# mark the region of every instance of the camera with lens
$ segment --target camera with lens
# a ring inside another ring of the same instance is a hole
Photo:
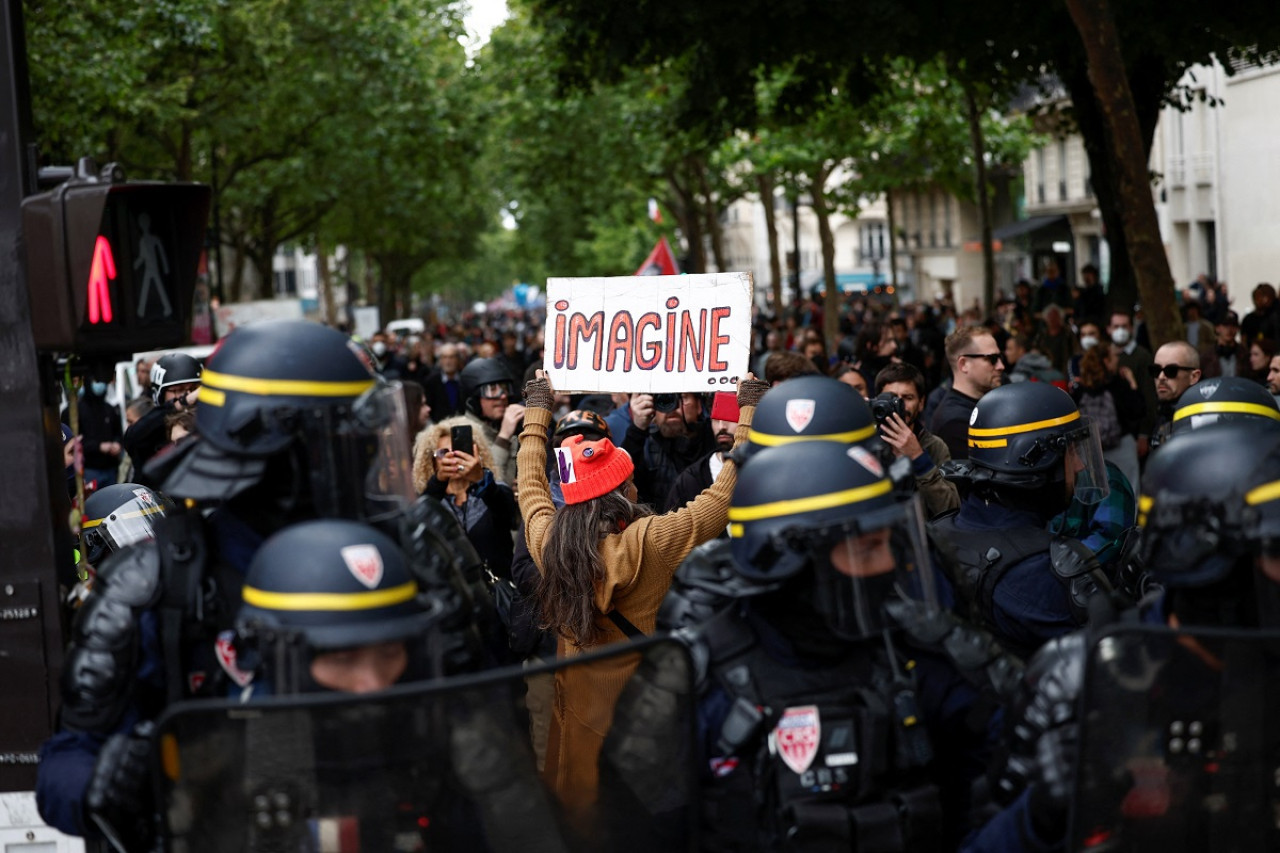
[[[657,412],[668,413],[675,411],[680,405],[681,401],[681,394],[674,393],[653,394],[653,404],[654,408]]]
[[[870,401],[870,405],[873,417],[877,424],[883,424],[891,415],[896,414],[905,421],[906,417],[905,404],[902,398],[890,392],[882,392]]]

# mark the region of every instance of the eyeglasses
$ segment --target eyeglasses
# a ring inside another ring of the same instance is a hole
[[[1151,377],[1155,378],[1163,374],[1167,379],[1175,379],[1180,371],[1191,371],[1197,368],[1183,366],[1175,364],[1163,365],[1152,364],[1148,366],[1148,371]]]
[[[497,399],[502,397],[509,396],[509,390],[506,384],[502,383],[490,383],[481,386],[479,393],[482,399]]]
[[[433,455],[436,460],[441,460],[445,458],[451,452],[452,452],[451,448],[441,448],[434,451]]]
[[[969,353],[961,354],[957,357],[965,357],[979,359],[984,359],[993,367],[1001,360],[1001,353],[996,353]]]

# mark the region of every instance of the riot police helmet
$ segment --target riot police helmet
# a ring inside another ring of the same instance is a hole
[[[460,390],[467,412],[478,418],[484,418],[481,403],[481,399],[496,399],[506,396],[510,402],[515,400],[515,381],[504,362],[496,358],[477,358],[468,363],[459,374]]]
[[[1199,588],[1229,578],[1240,559],[1273,542],[1280,544],[1280,430],[1255,420],[1216,424],[1190,431],[1167,443],[1151,459],[1143,475],[1138,503],[1139,553],[1143,563],[1166,588]]]
[[[1172,434],[1176,436],[1212,424],[1243,420],[1258,420],[1280,426],[1280,409],[1274,396],[1258,383],[1244,377],[1222,377],[1203,380],[1187,389],[1179,398],[1172,416]]]
[[[783,381],[766,392],[759,401],[746,442],[734,449],[734,459],[741,468],[759,452],[767,448],[816,441],[828,441],[847,445],[867,441],[876,437],[876,428],[869,405],[851,386],[825,376],[807,375]]]
[[[347,337],[336,330],[306,320],[253,323],[231,331],[207,361],[196,409],[197,439],[152,463],[170,496],[224,502],[262,482],[297,517],[343,517],[375,521],[394,516],[413,500],[404,402],[398,384],[384,382],[370,372]]]
[[[89,563],[96,565],[109,554],[130,545],[155,538],[155,523],[174,508],[170,501],[148,487],[134,483],[119,483],[95,491],[86,498],[81,525],[81,537]]]
[[[242,605],[236,618],[237,646],[244,666],[266,674],[276,692],[294,692],[326,685],[312,677],[312,665],[320,655],[381,647],[394,651],[399,672],[420,675],[409,664],[421,665],[423,647],[439,608],[420,589],[401,550],[392,539],[374,527],[350,520],[315,520],[292,525],[269,537],[254,555],[245,580]]]
[[[588,409],[577,409],[569,412],[557,420],[552,437],[555,446],[559,446],[565,440],[574,435],[584,435],[587,440],[597,440],[601,438],[612,438],[609,426],[600,414]]]
[[[785,581],[784,587],[759,599],[766,606],[783,602],[789,614],[824,624],[830,633],[847,641],[872,637],[886,626],[882,607],[893,593],[936,606],[931,570],[925,560],[923,517],[917,496],[897,493],[876,455],[863,446],[826,441],[807,441],[762,450],[740,471],[728,511],[730,546],[735,571],[748,580],[765,583]]]
[[[1096,428],[1079,410],[1069,394],[1048,383],[1024,382],[1000,386],[984,394],[977,402],[970,416],[968,436],[968,475],[975,488],[982,490],[988,485],[1026,491],[1046,489],[1061,483],[1070,487],[1069,495],[1087,506],[1104,500],[1109,491],[1106,469]]]
[[[157,406],[165,403],[165,390],[177,386],[200,384],[202,377],[202,366],[194,357],[185,353],[169,353],[158,358],[151,369],[151,388],[152,400]]]

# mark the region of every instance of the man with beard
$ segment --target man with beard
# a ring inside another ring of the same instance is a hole
[[[628,428],[622,447],[631,455],[636,465],[635,480],[641,502],[661,509],[673,485],[683,470],[715,449],[715,440],[699,393],[677,394],[635,394],[630,401],[632,423]]]
[[[880,437],[893,448],[894,457],[905,457],[911,461],[913,480],[920,494],[926,517],[930,518],[960,507],[960,500],[956,485],[943,477],[939,466],[951,460],[951,455],[944,441],[928,431],[918,420],[924,404],[924,376],[918,369],[910,364],[900,363],[887,366],[878,373],[875,379],[877,394],[892,394],[902,402],[903,414],[893,413],[879,424]]]
[[[715,440],[715,449],[682,471],[666,497],[666,502],[660,509],[665,512],[680,508],[712,485],[719,474],[734,444],[734,435],[738,421],[739,413],[735,394],[731,392],[717,392],[714,396],[711,412],[711,427]],[[727,537],[727,532],[721,531],[720,538]]]
[[[931,431],[945,442],[953,459],[965,459],[969,456],[968,431],[971,414],[979,398],[1000,385],[1003,379],[1004,365],[994,339],[985,328],[974,326],[960,328],[947,337],[945,347],[947,358],[951,366],[953,379],[952,386],[938,405],[929,424]]]

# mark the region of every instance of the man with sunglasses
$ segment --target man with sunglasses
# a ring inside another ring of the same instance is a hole
[[[1196,348],[1183,341],[1173,341],[1160,347],[1156,352],[1149,372],[1154,382],[1158,403],[1156,424],[1151,441],[1152,450],[1168,439],[1171,429],[1174,409],[1179,399],[1185,391],[1201,380],[1200,357]]]
[[[1004,367],[1000,351],[993,337],[985,328],[976,326],[958,329],[946,338],[945,351],[952,372],[953,384],[937,408],[929,425],[930,431],[945,442],[954,460],[968,459],[968,432],[970,416],[979,399],[985,394],[1003,383]]]

